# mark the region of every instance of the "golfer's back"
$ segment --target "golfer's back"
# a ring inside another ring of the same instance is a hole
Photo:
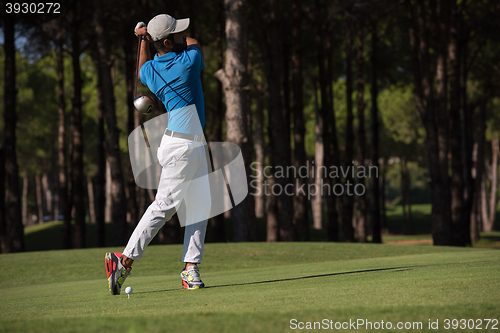
[[[170,52],[161,56],[155,55],[154,60],[148,61],[141,67],[140,74],[141,81],[163,102],[169,115],[169,120],[168,129],[172,131],[197,135],[202,135],[205,120],[204,109],[204,98],[203,94],[200,74],[204,66],[203,59],[200,50],[194,47],[189,47],[180,53]]]

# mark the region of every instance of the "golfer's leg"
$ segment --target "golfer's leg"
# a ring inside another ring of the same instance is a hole
[[[196,172],[196,163],[188,164],[189,156],[191,152],[185,140],[167,137],[163,137],[158,153],[158,159],[162,169],[158,189],[155,200],[149,207],[134,231],[123,253],[126,257],[135,260],[140,260],[144,252],[146,247],[156,235],[158,231],[174,214],[177,206],[181,203],[184,195],[188,187],[188,181],[191,180]]]
[[[185,229],[183,257],[182,262],[189,263],[200,263],[202,258],[207,224],[210,212],[210,206],[211,202],[208,178],[200,178],[197,180],[204,180],[201,182],[199,181],[191,183],[184,198],[186,210],[185,216],[187,221]]]
[[[193,181],[191,181],[184,197],[186,209],[186,224],[184,238],[184,248],[182,261],[186,263],[200,263],[202,259],[205,239],[206,229],[210,212],[211,199],[210,188],[208,177],[208,167],[205,153],[205,149],[202,144],[197,150],[199,166]]]
[[[206,220],[201,222],[193,224],[188,225],[185,227],[184,242],[184,246],[182,262],[189,263],[200,263],[202,259],[206,230],[208,220]]]
[[[177,178],[170,178],[171,169],[163,167],[159,187],[154,202],[148,208],[135,229],[123,253],[126,257],[135,260],[140,261],[146,247],[156,235],[161,227],[175,215],[176,207],[183,200],[182,196],[187,188],[187,184],[183,182],[183,179]]]
[[[130,238],[128,243],[123,253],[126,257],[134,260],[135,261],[140,261],[147,246],[156,235],[161,227],[175,214],[175,206],[168,207],[164,202],[161,202],[155,200],[148,208],[142,217]]]

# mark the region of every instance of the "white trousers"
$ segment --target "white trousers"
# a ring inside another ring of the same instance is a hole
[[[123,254],[136,261],[140,261],[146,247],[156,235],[161,227],[171,218],[180,207],[186,211],[179,215],[181,226],[186,225],[185,229],[182,262],[200,263],[202,258],[207,224],[210,208],[210,189],[207,177],[202,177],[208,174],[207,159],[204,143],[190,140],[163,135],[158,151],[157,157],[162,168],[160,180],[155,200],[147,209],[131,236]]]

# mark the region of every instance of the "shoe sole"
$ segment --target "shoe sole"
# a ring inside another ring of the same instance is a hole
[[[198,286],[190,287],[188,283],[186,281],[182,280],[182,285],[184,289],[191,290],[195,290],[204,288],[204,284],[203,286]]]

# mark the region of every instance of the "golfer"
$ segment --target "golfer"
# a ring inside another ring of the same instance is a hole
[[[204,146],[203,126],[205,121],[204,108],[204,99],[200,75],[204,65],[201,47],[197,41],[187,36],[185,32],[189,25],[189,19],[177,19],[165,14],[154,17],[146,26],[141,22],[135,27],[135,34],[145,41],[141,45],[139,59],[139,69],[140,79],[165,105],[168,115],[168,124],[161,141],[157,156],[162,169],[160,181],[155,201],[148,207],[130,238],[123,253],[106,253],[105,261],[110,293],[118,296],[125,280],[130,273],[133,262],[141,260],[146,247],[165,223],[171,218],[183,202],[188,206],[186,214],[192,219],[201,216],[195,223],[186,224],[182,261],[185,265],[181,273],[182,286],[187,289],[198,289],[204,287],[197,265],[202,260],[208,213],[203,207],[194,208],[202,197],[206,204],[210,196],[209,184],[203,184],[194,190],[189,181],[207,174],[207,163]],[[148,42],[153,42],[158,53],[151,59]]]

